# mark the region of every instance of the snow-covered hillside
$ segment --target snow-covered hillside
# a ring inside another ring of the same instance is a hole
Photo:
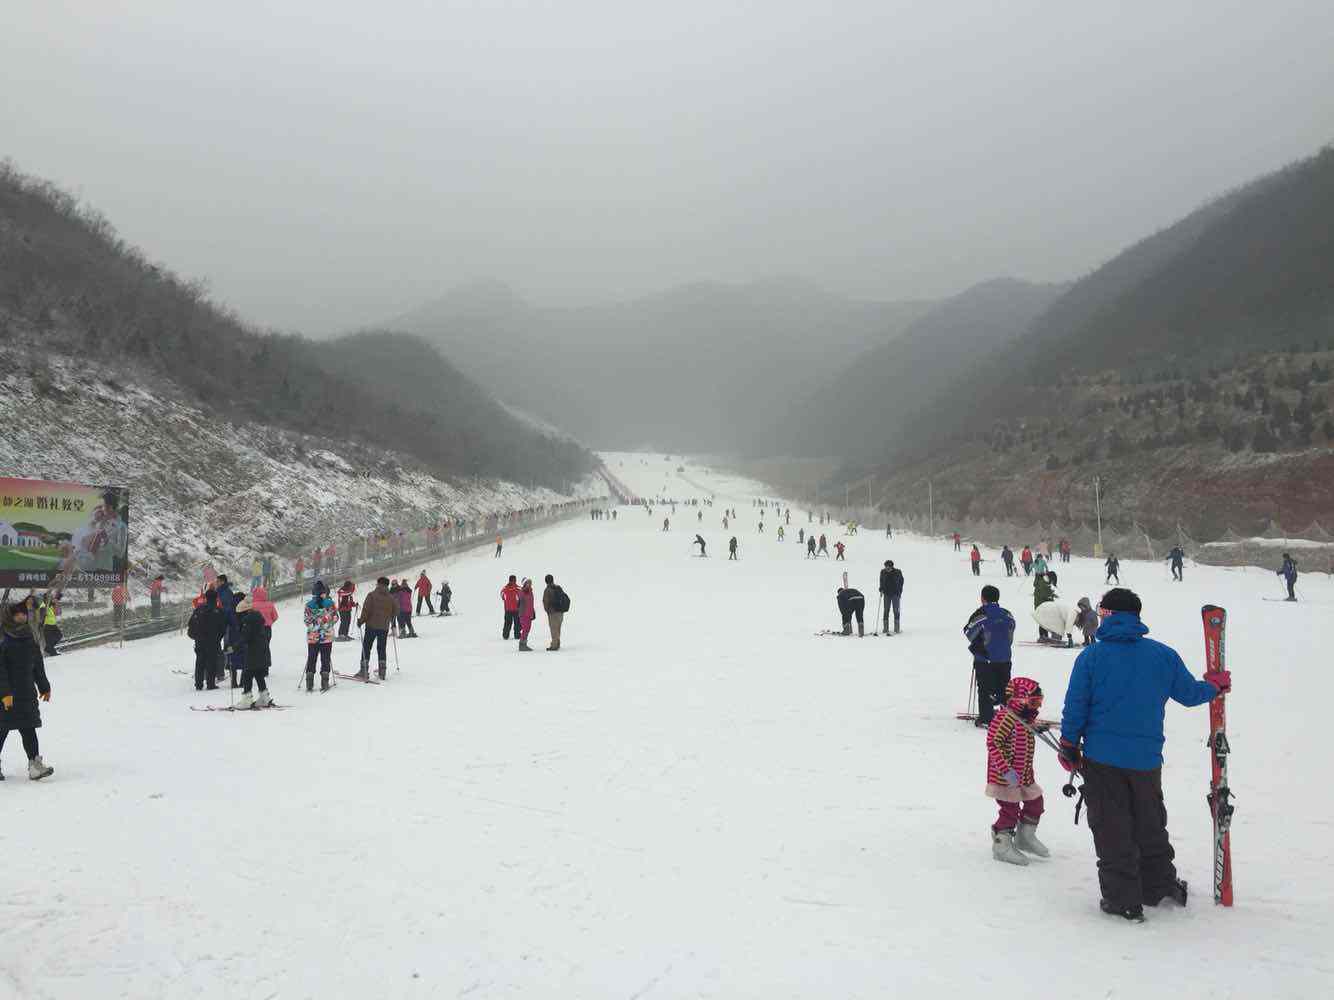
[[[285,432],[262,423],[228,424],[174,395],[167,384],[145,385],[125,375],[62,358],[51,358],[41,379],[33,379],[26,364],[9,352],[0,354],[0,421],[19,432],[0,435],[0,469],[9,476],[128,485],[131,489],[131,560],[155,572],[195,580],[194,568],[207,561],[221,571],[247,570],[257,552],[293,553],[377,530],[419,527],[443,518],[473,520],[492,514],[607,494],[605,482],[595,476],[578,483],[568,495],[496,480],[445,482],[422,472],[413,462],[390,452],[375,452],[339,439],[336,423],[312,429],[310,436]]]
[[[1144,597],[1146,624],[1201,670],[1200,604],[1228,607],[1237,907],[1211,903],[1205,710],[1168,706],[1164,786],[1178,866],[1195,891],[1188,909],[1158,908],[1141,927],[1099,914],[1091,837],[1058,792],[1064,774],[1042,747],[1036,773],[1049,792],[1042,834],[1054,856],[1022,870],[991,860],[982,734],[954,719],[967,694],[971,662],[959,631],[979,592],[963,556],[939,541],[866,532],[847,538],[849,580],[874,598],[879,563],[890,556],[905,570],[904,633],[896,638],[823,638],[814,633],[837,625],[834,590],[846,565],[805,559],[794,535],[808,521],[797,507],[786,543],[758,530],[746,483],[684,462],[685,474],[721,499],[705,510],[620,507],[617,521],[580,521],[515,539],[500,559],[479,551],[427,568],[453,585],[457,617],[418,620],[421,639],[399,642],[386,685],[341,684],[327,695],[294,692],[306,651],[298,606],[280,604],[271,687],[288,712],[193,713],[188,706],[226,705],[229,692],[194,693],[188,640],[173,636],[73,653],[55,660],[41,746],[56,775],[39,784],[23,779],[17,738],[7,744],[0,795],[13,864],[6,869],[7,942],[0,995],[30,998],[101,997],[821,998],[948,997],[1045,991],[1068,998],[1315,997],[1328,993],[1334,886],[1327,850],[1334,806],[1323,792],[1325,641],[1334,586],[1303,577],[1304,604],[1280,604],[1272,573],[1189,565],[1181,585],[1159,564],[1124,561],[1121,576]],[[550,571],[573,597],[560,653],[547,653],[540,617],[529,655],[501,639],[500,587],[509,572],[539,580]],[[607,462],[639,495],[693,496],[673,457]],[[1074,651],[1022,647],[1014,669],[1043,683],[1049,715],[1058,715]],[[1060,569],[1063,595],[1101,594],[1100,565],[1080,558]],[[1032,595],[988,561],[982,571],[1026,628]],[[740,512],[725,535],[719,522],[726,493]],[[335,645],[335,667],[354,667],[354,646]],[[692,555],[696,530],[710,542],[710,558]],[[726,561],[726,537],[737,534],[741,561]]]

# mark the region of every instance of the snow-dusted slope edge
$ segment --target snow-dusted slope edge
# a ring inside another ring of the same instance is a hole
[[[380,529],[419,527],[446,518],[472,520],[491,514],[607,494],[605,482],[594,476],[580,482],[567,494],[495,480],[447,482],[424,473],[405,457],[340,440],[334,420],[309,435],[286,432],[256,421],[240,425],[219,421],[198,406],[182,400],[170,384],[131,381],[130,376],[68,359],[50,359],[34,367],[28,358],[0,351],[0,418],[9,431],[0,437],[0,475],[127,485],[131,488],[131,559],[171,578],[193,575],[193,567],[207,560],[219,568],[245,568],[256,551],[290,553]]]

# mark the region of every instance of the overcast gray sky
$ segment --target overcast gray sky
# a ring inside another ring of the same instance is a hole
[[[500,277],[541,302],[620,298],[684,281],[795,274],[864,298],[936,297],[998,274],[1048,280],[1076,276],[1213,195],[1334,140],[1334,4],[1327,0],[1080,2],[612,0],[357,0],[173,0],[10,0],[0,32],[0,154],[75,191],[110,217],[124,236],[184,275],[207,278],[216,296],[253,321],[316,333],[384,318],[471,278]]]

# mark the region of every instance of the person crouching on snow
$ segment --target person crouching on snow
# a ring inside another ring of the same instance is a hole
[[[985,795],[998,801],[999,816],[991,828],[994,859],[1021,866],[1029,864],[1026,854],[1047,858],[1050,852],[1036,837],[1035,832],[1044,808],[1042,788],[1036,783],[1033,765],[1035,738],[1030,727],[1036,721],[1043,702],[1043,695],[1039,684],[1031,678],[1015,677],[1007,685],[1005,706],[992,720],[987,733],[987,781]]]

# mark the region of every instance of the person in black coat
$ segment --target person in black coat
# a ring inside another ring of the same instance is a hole
[[[28,608],[20,603],[5,608],[0,614],[0,750],[11,730],[18,730],[28,759],[28,772],[30,780],[39,780],[53,774],[53,769],[42,761],[36,730],[42,725],[38,699],[49,701],[51,692],[39,646],[33,636],[28,619]]]
[[[265,623],[263,615],[255,608],[248,597],[244,597],[237,603],[238,635],[238,652],[243,663],[241,678],[242,695],[239,704],[241,708],[264,708],[273,703],[267,689],[266,680],[271,664],[271,627]],[[258,697],[252,696],[252,684],[259,689]]]
[[[880,574],[879,590],[883,598],[884,616],[882,626],[882,633],[890,634],[890,616],[892,610],[893,620],[893,633],[898,634],[900,630],[900,617],[901,599],[904,582],[903,572],[896,568],[892,560],[886,560]]]
[[[218,606],[218,594],[211,589],[205,592],[205,602],[194,610],[187,626],[187,634],[194,641],[195,657],[195,669],[194,678],[196,690],[208,689],[215,690],[217,686],[220,643],[226,631],[227,623],[222,611]]]
[[[446,616],[451,615],[450,604],[452,597],[452,589],[447,581],[442,581],[441,587],[438,593],[441,608],[437,616]]]
[[[851,636],[851,622],[854,614],[856,618],[859,636],[864,636],[864,616],[865,598],[861,592],[853,588],[842,588],[837,589],[836,598],[842,620],[842,634]]]

